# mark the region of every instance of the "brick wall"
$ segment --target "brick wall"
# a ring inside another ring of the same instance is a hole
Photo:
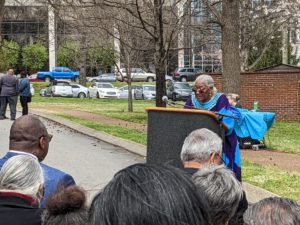
[[[241,76],[241,102],[242,106],[249,109],[253,109],[253,103],[258,100],[259,103],[260,111],[272,112],[276,112],[276,120],[281,121],[300,121],[300,72],[277,72],[271,71],[273,72],[264,72],[242,73]],[[218,89],[222,90],[222,74],[211,74],[215,81],[215,84]]]

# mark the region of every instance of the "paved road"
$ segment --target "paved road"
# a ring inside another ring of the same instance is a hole
[[[89,197],[105,186],[117,171],[132,164],[140,162],[144,162],[144,158],[142,157],[128,152],[119,147],[116,147],[112,145],[86,136],[55,123],[48,120],[42,119],[47,128],[49,133],[53,134],[53,138],[50,144],[49,152],[44,162],[46,164],[60,169],[73,175],[77,183],[88,191]],[[0,120],[0,156],[2,157],[6,152],[8,148],[8,144],[9,132],[12,121],[8,120]]]

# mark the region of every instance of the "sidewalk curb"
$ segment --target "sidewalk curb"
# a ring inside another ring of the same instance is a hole
[[[80,125],[59,117],[45,113],[38,112],[34,110],[30,110],[32,114],[45,118],[65,126],[78,132],[83,134],[100,140],[106,142],[115,146],[121,147],[130,152],[141,156],[146,157],[147,150],[145,145],[140,144],[110,135],[103,132],[99,131]],[[278,195],[256,186],[250,184],[243,181],[243,189],[245,190],[248,202],[253,203],[257,202],[265,198],[278,196]]]
[[[74,123],[65,119],[52,115],[46,113],[42,113],[32,110],[31,109],[31,113],[38,116],[48,119],[63,125],[77,131],[78,132],[83,134],[100,140],[113,145],[116,146],[123,148],[128,151],[132,153],[137,154],[143,157],[146,157],[146,146],[127,140],[110,135],[100,131],[97,131],[91,128],[86,127],[82,125]]]

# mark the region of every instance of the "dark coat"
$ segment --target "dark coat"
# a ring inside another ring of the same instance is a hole
[[[29,196],[17,193],[11,192],[0,192],[0,224],[7,225],[41,225],[41,215],[42,211],[38,208],[38,204],[34,200],[34,199]]]
[[[11,75],[6,75],[2,77],[1,76],[0,83],[0,91],[1,89],[0,95],[3,96],[16,96],[18,95],[19,87],[19,82],[17,78],[15,76]]]

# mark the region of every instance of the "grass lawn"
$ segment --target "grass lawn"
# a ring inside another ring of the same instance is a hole
[[[115,100],[93,99],[58,98],[44,97],[38,96],[38,88],[45,86],[45,83],[39,83],[36,89],[36,93],[30,106],[33,107],[61,107],[71,109],[81,110],[104,115],[132,122],[147,124],[147,115],[144,109],[146,107],[155,105],[155,101],[134,101],[133,104],[134,112],[132,113],[127,112],[127,100]],[[252,163],[244,160],[243,163],[243,177],[244,181],[263,188],[282,196],[294,199],[300,202],[300,173],[290,173],[277,169]],[[276,122],[273,128],[272,127],[265,137],[267,146],[272,149],[294,153],[300,155],[300,123],[296,123]],[[61,113],[57,114],[64,118],[88,127],[111,134],[115,136],[130,140],[145,145],[147,139],[146,134],[139,131],[118,126],[106,125],[93,122]],[[125,83],[117,83],[119,84],[126,85]]]
[[[114,136],[133,141],[141,144],[146,145],[147,141],[147,136],[146,134],[141,132],[134,129],[123,128],[119,126],[101,124],[99,123],[92,122],[88,120],[82,119],[68,115],[64,114],[56,114],[61,117],[62,117],[71,121],[90,128],[110,134]]]
[[[244,181],[254,185],[270,191],[281,196],[293,199],[300,202],[300,172],[296,173],[296,172],[292,173],[288,172],[278,169],[276,169],[266,166],[259,165],[255,163],[250,162],[246,160],[243,160],[242,168],[243,168],[242,174]]]
[[[298,123],[276,122],[274,126],[270,129],[265,137],[267,146],[272,149],[284,151],[292,153],[299,154],[300,156],[300,123],[299,123]]]
[[[133,101],[134,112],[129,113],[127,109],[128,107],[127,100],[91,99],[63,98],[40,97],[38,94],[40,89],[46,86],[47,83],[42,82],[40,83],[34,83],[36,93],[31,104],[34,107],[44,106],[49,107],[55,107],[59,106],[70,109],[74,109],[86,111],[111,117],[121,119],[127,121],[145,124],[147,123],[147,115],[144,108],[150,106],[155,106],[155,101]],[[267,133],[265,137],[266,143],[268,148],[298,154],[300,155],[300,123],[276,122],[274,126]],[[119,87],[127,84],[123,82],[115,82]]]

